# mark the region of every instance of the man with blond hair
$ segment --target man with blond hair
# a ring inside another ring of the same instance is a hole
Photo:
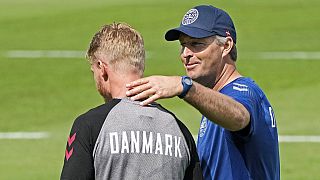
[[[145,52],[143,40],[140,34],[130,26],[122,23],[114,23],[112,24],[103,26],[101,30],[95,34],[91,42],[87,55],[90,63],[97,89],[104,99],[106,103],[91,110],[79,116],[74,123],[67,141],[64,164],[61,175],[61,179],[89,180],[94,179],[152,179],[156,180],[163,179],[202,179],[200,167],[195,145],[192,136],[188,130],[173,114],[156,103],[151,103],[145,106],[140,106],[138,101],[132,101],[126,97],[126,88],[125,84],[143,77],[144,68]]]

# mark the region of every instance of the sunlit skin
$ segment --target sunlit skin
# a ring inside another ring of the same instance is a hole
[[[128,83],[138,79],[141,78],[142,74],[138,71],[137,71],[133,68],[129,68],[125,70],[118,70],[113,66],[106,62],[108,60],[96,60],[91,63],[91,67],[90,67],[92,74],[93,72],[93,77],[96,84],[96,87],[101,96],[104,98],[105,102],[107,102],[114,98],[122,98],[126,97],[126,93],[127,89],[124,85]]]
[[[180,57],[184,66],[186,70],[187,75],[197,82],[207,87],[211,87],[212,88],[214,84],[218,74],[222,71],[224,63],[222,58],[224,54],[223,55],[224,46],[220,46],[215,43],[213,37],[201,38],[202,39],[192,38],[189,36],[182,34],[179,39],[180,43],[182,47]]]
[[[108,84],[104,82],[106,82],[108,77],[106,73],[106,64],[103,62],[99,60],[96,61],[91,63],[91,67],[90,67],[92,74],[93,72],[93,77],[96,84],[96,87],[101,96],[105,99],[106,102],[112,98],[110,92],[110,90],[108,90]]]
[[[182,47],[180,56],[186,70],[187,75],[191,77],[195,82],[185,97],[184,100],[196,108],[203,115],[223,127],[231,131],[237,131],[247,126],[250,120],[250,115],[243,105],[229,97],[216,91],[214,86],[218,84],[221,88],[235,79],[241,76],[236,70],[234,61],[231,58],[229,54],[232,48],[233,44],[231,37],[226,37],[227,39],[225,44],[219,45],[215,42],[213,37],[201,38],[202,39],[193,38],[182,34],[179,39]],[[151,76],[131,82],[127,84],[128,91],[125,94],[133,100],[146,99],[141,102],[141,105],[146,105],[159,99],[166,98],[170,98],[181,94],[183,88],[181,82],[181,77],[177,76]]]

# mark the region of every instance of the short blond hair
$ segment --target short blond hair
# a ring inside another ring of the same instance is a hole
[[[116,71],[119,70],[121,71],[130,69],[136,71],[142,75],[144,71],[145,52],[143,39],[139,32],[134,29],[129,25],[124,23],[113,23],[108,25],[104,25],[94,36],[91,42],[88,50],[86,55],[90,62],[92,63],[99,59],[111,65]]]

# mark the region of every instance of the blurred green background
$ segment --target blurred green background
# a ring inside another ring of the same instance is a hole
[[[166,42],[163,37],[166,30],[178,26],[185,12],[193,6],[201,4],[211,4],[224,9],[230,13],[236,25],[238,36],[237,45],[239,53],[238,68],[243,75],[253,78],[264,90],[273,105],[277,120],[279,135],[320,135],[320,119],[317,113],[320,105],[320,84],[319,77],[320,57],[316,57],[320,48],[318,32],[320,27],[320,0],[280,0],[258,1],[249,0],[235,1],[215,0],[217,1],[147,0],[134,1],[126,0],[87,1],[83,0],[56,1],[40,0],[0,0],[0,132],[48,132],[51,137],[43,139],[0,139],[0,179],[7,180],[25,179],[29,180],[59,179],[64,157],[65,146],[70,127],[77,116],[91,108],[101,104],[103,100],[96,91],[88,63],[84,57],[66,58],[57,58],[43,57],[39,58],[21,57],[13,57],[12,52],[19,50],[71,51],[82,52],[86,50],[93,35],[102,25],[114,22],[127,22],[139,31],[144,37],[147,52],[146,75],[158,74],[167,75],[184,75],[184,70],[179,59],[179,42]],[[319,169],[320,165],[320,143],[284,143],[280,144],[281,168],[281,179],[320,179]],[[197,111],[178,98],[158,101],[184,121],[193,134],[197,134],[201,116]],[[265,57],[265,52],[287,52],[286,58],[274,56]],[[294,56],[294,52],[315,53],[315,58],[304,54],[302,58]]]

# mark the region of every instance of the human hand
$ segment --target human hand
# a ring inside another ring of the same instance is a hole
[[[178,95],[182,93],[183,87],[181,83],[181,77],[177,76],[150,76],[148,77],[142,78],[127,84],[126,83],[126,88],[128,88],[128,91],[126,93],[127,97],[129,97],[133,100],[137,100],[146,99],[139,104],[143,105],[146,105],[155,101],[159,99],[168,98],[170,98]]]

